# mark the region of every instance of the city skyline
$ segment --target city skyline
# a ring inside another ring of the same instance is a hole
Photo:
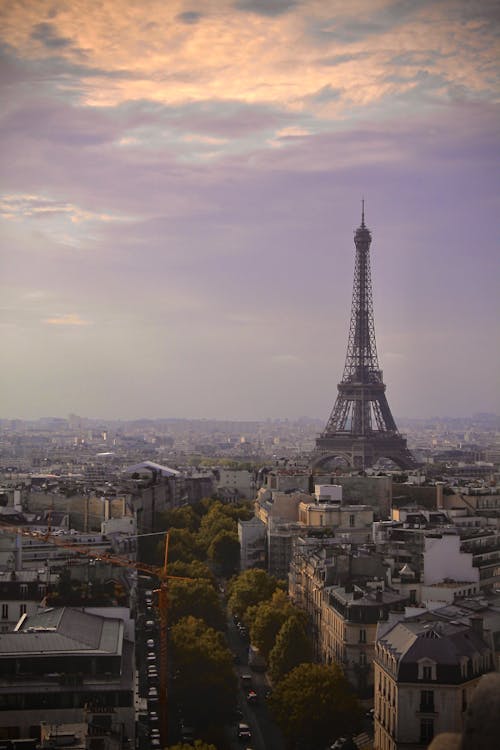
[[[395,418],[499,412],[497,216],[498,212],[498,7],[494,2],[377,0],[352,3],[290,0],[150,1],[60,3],[34,0],[6,4],[0,11],[3,105],[1,116],[0,271],[2,354],[0,417],[25,419],[74,413],[104,419],[162,417],[249,419],[312,417],[327,420],[341,379],[346,352],[355,253],[353,234],[361,219],[361,197],[366,199],[366,222],[373,235],[371,255],[377,349]]]

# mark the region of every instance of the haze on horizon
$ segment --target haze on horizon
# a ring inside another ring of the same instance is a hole
[[[11,1],[0,8],[2,110],[0,180],[0,328],[2,339],[0,418],[80,415],[107,418],[169,417],[247,419],[314,417],[326,420],[334,403],[346,352],[354,262],[353,230],[359,225],[361,196],[366,199],[366,222],[373,234],[371,255],[377,347],[392,414],[410,417],[499,412],[498,133],[499,7],[493,0],[471,3],[466,0],[329,0],[151,0]]]

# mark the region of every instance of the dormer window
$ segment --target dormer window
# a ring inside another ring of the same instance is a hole
[[[423,659],[418,662],[418,679],[427,682],[433,681],[437,679],[436,672],[436,664],[434,661],[427,659]]]

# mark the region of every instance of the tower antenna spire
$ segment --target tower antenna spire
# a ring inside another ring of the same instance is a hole
[[[365,205],[364,207],[365,201],[363,196],[362,199],[362,219],[361,226],[364,227],[365,225]]]

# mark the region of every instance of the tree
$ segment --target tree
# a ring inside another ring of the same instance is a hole
[[[208,512],[201,520],[198,536],[199,544],[207,550],[215,537],[222,531],[236,532],[237,528],[236,521],[227,515],[224,511],[224,506],[218,501],[214,501]]]
[[[277,682],[292,670],[300,664],[311,660],[312,652],[310,641],[306,633],[303,618],[293,615],[284,622],[276,638],[275,644],[269,654],[269,666],[272,679]]]
[[[218,630],[223,630],[225,626],[225,617],[216,591],[212,584],[205,579],[197,579],[189,581],[171,580],[168,586],[168,602],[169,620],[171,624],[177,622],[184,617],[191,616],[203,620],[209,626]]]
[[[178,560],[168,564],[168,574],[174,576],[186,577],[187,578],[205,579],[209,581],[215,586],[216,580],[214,575],[206,563],[196,560],[189,563]]]
[[[237,613],[243,619],[249,606],[258,604],[263,601],[270,599],[277,587],[277,582],[275,578],[269,575],[263,570],[253,568],[245,571],[235,578],[230,581],[228,591],[229,595],[228,606],[229,610],[233,613]]]
[[[233,575],[239,568],[240,554],[240,545],[237,534],[233,531],[221,530],[212,540],[208,549],[208,557],[214,564],[221,575],[227,576]]]
[[[250,624],[250,639],[252,644],[257,648],[267,661],[270,651],[274,647],[277,636],[281,628],[287,619],[294,614],[305,617],[290,601],[287,595],[282,590],[276,590],[272,596],[272,598],[247,609],[246,618]]]
[[[178,529],[174,528],[170,530],[169,549],[169,562],[181,561],[190,563],[194,560],[200,560],[204,558],[204,550],[199,546],[196,535],[187,529]]]
[[[239,520],[249,520],[254,516],[253,510],[249,502],[242,502],[237,504],[222,504],[222,512],[227,516],[232,519],[236,522]]]
[[[196,725],[205,726],[223,724],[235,709],[237,694],[237,682],[233,667],[233,657],[226,644],[223,634],[207,626],[202,620],[191,617],[181,620],[171,628],[172,655],[174,667],[177,671],[174,690],[176,700],[182,704],[186,717]]]
[[[172,529],[170,528],[186,529],[195,533],[198,529],[200,524],[200,519],[190,504],[184,506],[165,511],[160,516],[160,529],[165,528]]]
[[[290,741],[295,740],[296,747],[307,750],[325,746],[337,736],[350,734],[357,729],[361,715],[361,709],[358,699],[354,696],[348,683],[340,668],[336,665],[301,664],[288,674],[275,688],[269,702],[272,714],[285,735]]]

